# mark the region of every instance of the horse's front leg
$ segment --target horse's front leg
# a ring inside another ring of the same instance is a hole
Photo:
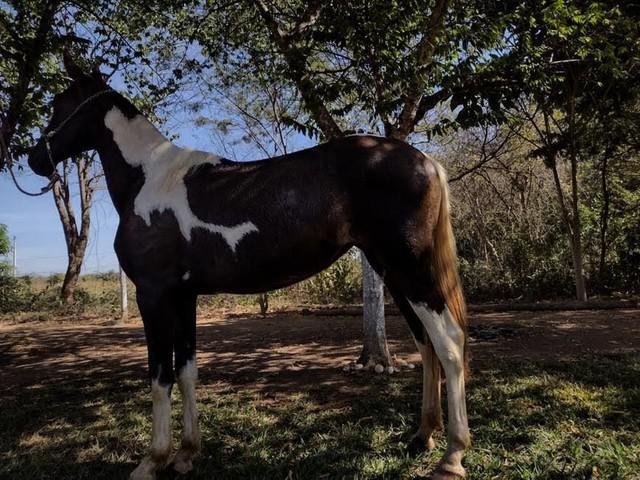
[[[179,317],[175,326],[174,333],[175,369],[182,398],[183,420],[181,446],[174,459],[173,466],[177,472],[184,474],[193,468],[192,459],[200,449],[201,441],[196,403],[197,368],[195,351],[196,339],[196,311],[197,295],[184,293],[180,299],[180,306]]]
[[[174,380],[172,360],[173,354],[173,324],[177,311],[177,307],[175,297],[166,292],[162,292],[138,288],[137,293],[138,306],[143,320],[148,351],[148,361],[152,400],[152,434],[150,450],[148,454],[131,474],[130,480],[153,480],[157,471],[165,467],[171,451],[171,426],[170,422],[171,410],[171,390]]]

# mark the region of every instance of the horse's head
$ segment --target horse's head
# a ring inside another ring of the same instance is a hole
[[[64,55],[65,68],[72,82],[68,88],[54,97],[52,115],[43,135],[32,149],[29,155],[28,164],[36,174],[44,176],[51,176],[56,165],[65,159],[96,147],[99,131],[99,116],[103,109],[104,102],[100,102],[103,92],[112,91],[105,82],[101,74],[97,68],[88,74],[75,64],[68,55]]]

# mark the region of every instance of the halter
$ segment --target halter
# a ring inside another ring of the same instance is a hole
[[[43,131],[41,132],[45,145],[48,160],[53,168],[53,172],[49,177],[49,183],[44,187],[42,187],[40,192],[36,193],[26,191],[20,186],[13,171],[13,156],[5,143],[2,135],[0,135],[0,147],[4,151],[7,162],[7,166],[11,177],[17,189],[24,194],[30,196],[39,196],[49,192],[60,179],[52,154],[50,140],[64,128],[67,124],[83,107],[97,98],[108,93],[116,93],[115,90],[107,89],[98,92],[90,96],[83,101],[55,128],[46,133]]]

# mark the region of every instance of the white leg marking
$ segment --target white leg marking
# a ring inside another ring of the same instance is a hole
[[[179,374],[178,382],[182,397],[183,407],[183,421],[182,444],[174,459],[174,469],[183,474],[185,474],[192,469],[192,459],[200,447],[200,434],[196,401],[197,366],[195,358],[187,362]]]
[[[190,271],[187,271],[183,274],[182,279],[184,281],[185,281],[189,280],[191,275]]]
[[[198,445],[200,440],[200,434],[198,424],[198,416],[196,403],[197,366],[194,358],[186,363],[179,375],[179,387],[182,395],[183,407],[183,433],[182,438],[192,444]]]
[[[146,456],[130,476],[130,480],[145,480],[154,479],[156,471],[164,467],[171,450],[171,439],[170,422],[171,408],[170,391],[168,386],[160,385],[157,380],[153,380],[151,389],[153,406],[152,407],[152,436],[150,454]]]
[[[430,309],[426,304],[409,302],[423,324],[445,371],[446,378],[448,409],[448,448],[440,467],[448,472],[464,477],[465,472],[461,462],[464,450],[469,443],[469,435],[465,396],[464,373],[464,333],[447,307],[439,314]]]

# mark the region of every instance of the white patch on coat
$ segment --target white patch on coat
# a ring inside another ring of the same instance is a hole
[[[188,361],[179,373],[178,378],[179,388],[182,396],[183,408],[183,426],[182,439],[187,445],[199,447],[200,443],[200,433],[198,423],[198,417],[196,401],[197,366],[195,359]]]
[[[184,281],[186,281],[190,279],[191,275],[190,271],[187,271],[183,274],[182,279]]]
[[[187,241],[191,241],[191,233],[194,228],[201,228],[221,235],[234,253],[241,238],[250,233],[259,231],[257,227],[249,221],[231,227],[205,222],[196,217],[189,205],[184,177],[191,168],[203,164],[220,164],[220,158],[210,153],[178,147],[163,136],[142,114],[129,120],[117,107],[113,107],[105,116],[105,126],[113,132],[113,137],[125,160],[129,165],[142,167],[146,181],[134,201],[134,210],[149,226],[151,222],[151,213],[157,211],[161,213],[166,210],[171,210],[177,219],[181,233]]]
[[[465,396],[464,371],[464,332],[447,307],[440,314],[430,309],[426,303],[416,303],[409,301],[414,311],[425,328],[445,372],[447,389],[448,417],[448,436],[450,442],[442,465],[447,471],[464,477],[464,469],[461,463],[462,456],[464,449],[469,443],[469,435]],[[455,445],[451,445],[451,441],[455,441]]]

